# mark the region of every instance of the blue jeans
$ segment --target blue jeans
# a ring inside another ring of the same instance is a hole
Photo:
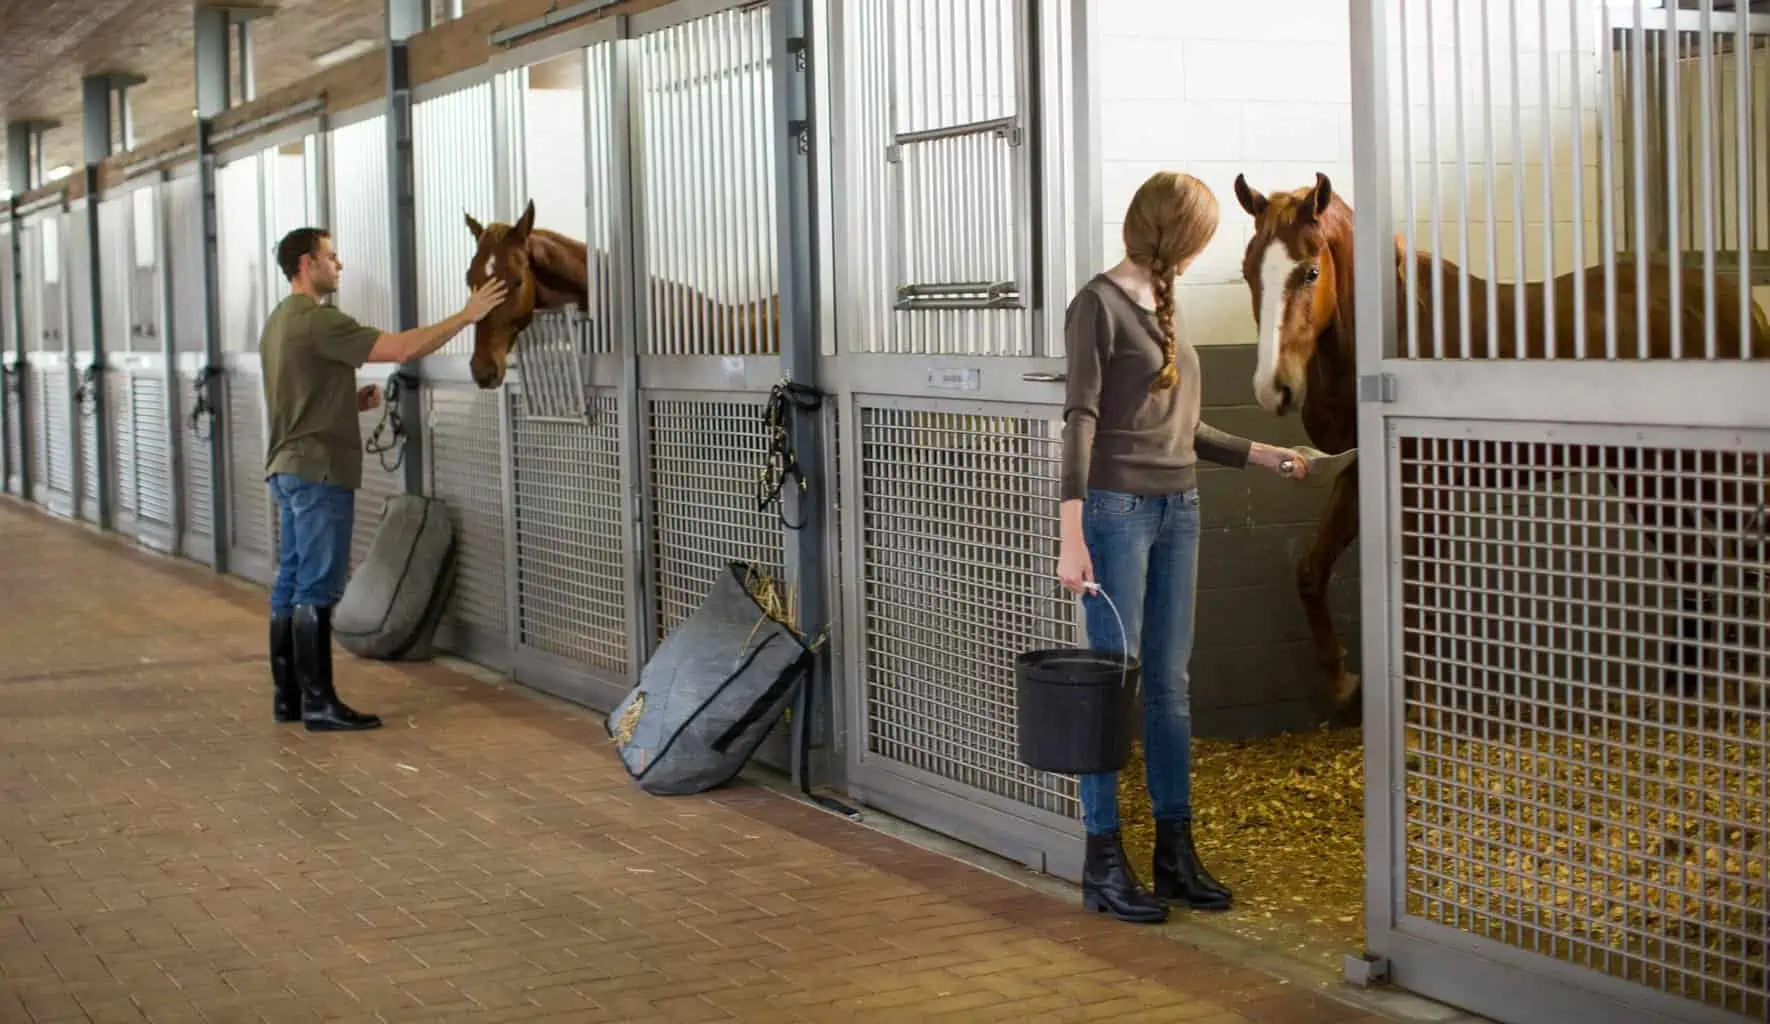
[[[269,490],[279,510],[281,534],[278,566],[271,592],[272,615],[288,615],[296,605],[331,607],[341,599],[348,579],[354,511],[355,491],[334,484],[309,481],[292,474],[279,473],[269,476]]]
[[[1090,489],[1084,504],[1084,536],[1098,584],[1124,617],[1125,638],[1105,599],[1091,594],[1083,599],[1089,645],[1105,651],[1136,650],[1140,659],[1147,786],[1157,821],[1190,821],[1191,726],[1188,666],[1193,645],[1200,517],[1197,488],[1164,496],[1143,496]],[[1120,828],[1116,772],[1083,775],[1079,780],[1084,827],[1092,835]]]

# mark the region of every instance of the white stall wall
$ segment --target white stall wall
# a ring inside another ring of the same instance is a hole
[[[586,184],[584,161],[559,159],[556,154],[583,152],[586,126],[583,87],[575,83],[573,88],[540,88],[531,86],[525,94],[527,196],[536,206],[536,227],[550,229],[582,242],[587,237]],[[524,196],[517,197],[518,213]]]
[[[1268,193],[1305,186],[1321,171],[1348,203],[1353,197],[1348,0],[1246,0],[1233,4],[1182,4],[1164,0],[1114,0],[1099,5],[1103,222],[1100,237],[1101,268],[1122,257],[1122,213],[1138,185],[1157,169],[1184,170],[1202,179],[1216,194],[1221,210],[1220,231],[1182,281],[1180,309],[1197,345],[1253,343],[1253,311],[1239,269],[1252,222],[1233,197],[1237,173]],[[1595,8],[1580,17],[1576,80],[1574,27],[1566,4],[1552,4],[1548,33],[1542,32],[1538,4],[1517,5],[1520,26],[1513,32],[1508,3],[1492,0],[1488,7],[1487,50],[1491,79],[1484,78],[1482,4],[1421,5],[1410,11],[1408,101],[1413,111],[1407,148],[1397,123],[1390,142],[1399,170],[1413,152],[1415,245],[1467,263],[1472,274],[1488,277],[1487,238],[1492,233],[1498,253],[1491,275],[1502,281],[1545,277],[1544,180],[1552,188],[1554,271],[1574,269],[1574,225],[1585,225],[1584,264],[1600,261],[1600,57]],[[1491,183],[1481,156],[1488,127],[1479,100],[1492,85],[1496,158]],[[1436,80],[1428,93],[1424,44],[1427,6],[1432,7]],[[1437,108],[1437,194],[1433,194],[1429,110]],[[1461,8],[1462,87],[1454,80],[1457,8]],[[1584,210],[1573,205],[1576,125]],[[1458,224],[1466,197],[1470,227],[1466,251]],[[1406,216],[1400,172],[1394,196],[1397,216]],[[1515,180],[1523,179],[1523,217],[1516,215]],[[1457,98],[1463,98],[1462,152],[1458,148]],[[1520,220],[1526,237],[1521,263],[1515,244]],[[1541,103],[1546,48],[1549,106]]]

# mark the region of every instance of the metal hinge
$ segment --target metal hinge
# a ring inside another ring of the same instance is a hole
[[[787,50],[793,57],[795,71],[806,72],[808,65],[808,48],[806,39],[802,37],[789,37],[786,42]]]
[[[809,155],[811,143],[808,120],[790,120],[788,126],[788,133],[795,142],[797,152],[801,155]]]
[[[1392,374],[1378,373],[1380,374],[1361,375],[1358,379],[1358,400],[1362,403],[1370,403],[1387,404],[1396,401],[1396,380]]]

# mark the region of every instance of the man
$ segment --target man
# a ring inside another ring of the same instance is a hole
[[[276,260],[290,285],[290,293],[269,315],[259,343],[268,423],[266,476],[281,519],[281,551],[271,598],[270,657],[274,689],[274,719],[279,722],[303,721],[307,731],[369,730],[382,724],[378,716],[357,712],[338,699],[332,677],[330,616],[347,583],[356,489],[361,485],[362,457],[358,414],[380,405],[378,388],[356,389],[356,370],[368,362],[404,363],[430,355],[505,300],[505,284],[493,279],[474,292],[460,312],[437,324],[389,335],[362,324],[321,300],[336,292],[342,267],[326,231],[300,227],[279,242]]]

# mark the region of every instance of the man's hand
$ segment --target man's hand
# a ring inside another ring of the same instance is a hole
[[[371,384],[357,389],[357,405],[359,413],[374,410],[381,405],[382,397],[379,385]]]
[[[488,280],[472,293],[461,311],[469,323],[477,323],[504,302],[507,295],[507,288],[503,281],[496,278]]]

